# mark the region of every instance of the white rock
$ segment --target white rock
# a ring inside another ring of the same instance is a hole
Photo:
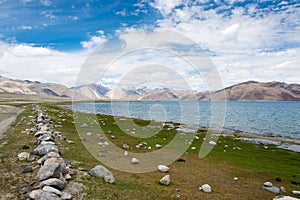
[[[169,171],[169,167],[168,167],[164,165],[158,165],[158,171],[159,171],[164,173]]]
[[[287,192],[285,188],[286,187],[281,186],[280,189],[281,192],[286,193]]]
[[[86,134],[87,136],[91,136],[92,134],[92,132],[87,132]]]
[[[197,136],[194,137],[196,138],[194,139],[199,140],[199,137]]]
[[[191,150],[195,150],[197,148],[195,147],[191,147]]]
[[[200,190],[206,193],[211,193],[212,191],[212,189],[210,185],[208,184],[203,184],[200,188],[199,186],[199,190]]]
[[[217,143],[213,141],[209,141],[209,144],[212,145],[216,145]]]
[[[53,193],[59,196],[63,195],[62,194],[60,191],[52,187],[48,186],[44,186],[42,190],[46,192]]]
[[[274,200],[300,200],[300,199],[289,196],[283,196],[279,195],[281,196],[277,196],[272,199]]]
[[[159,183],[163,185],[169,186],[168,185],[170,184],[171,180],[170,179],[170,175],[166,175],[161,179],[160,179]]]
[[[263,185],[266,187],[272,187],[274,185],[270,182],[265,182]]]
[[[155,147],[157,148],[161,148],[163,146],[159,144],[156,144]]]
[[[131,163],[134,164],[138,164],[139,162],[139,160],[138,159],[134,157],[134,158],[131,159]]]
[[[293,190],[292,193],[296,195],[300,195],[300,191]]]
[[[237,177],[232,178],[236,181],[237,179],[238,181],[238,177]]]
[[[26,152],[23,152],[18,154],[18,158],[20,161],[28,159],[30,156],[30,154]]]
[[[124,151],[124,156],[128,156],[128,154],[129,156],[128,151]]]

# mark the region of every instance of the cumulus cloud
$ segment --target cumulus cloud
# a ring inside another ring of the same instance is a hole
[[[178,6],[182,4],[184,2],[181,0],[155,0],[154,2],[150,4],[153,7],[157,9],[161,12],[163,16],[166,16],[172,13],[173,9]]]
[[[103,44],[106,40],[107,41],[106,37],[104,33],[104,31],[100,30],[98,32],[97,30],[97,35],[91,36],[89,40],[87,41],[82,41],[81,44],[83,48],[88,49],[92,49],[99,45]]]
[[[76,52],[65,53],[53,50],[48,48],[32,46],[24,44],[16,45],[9,44],[0,42],[0,67],[1,75],[14,78],[23,79],[35,80],[43,82],[52,82],[65,84],[71,86],[73,86],[81,66],[83,62],[87,55],[86,52]]]
[[[209,9],[210,3],[205,0],[201,0],[186,4],[182,3],[178,6],[179,2],[168,9],[163,7],[161,2],[155,0],[151,5],[159,11],[165,17],[156,21],[159,28],[166,28],[180,33],[190,38],[201,46],[211,57],[221,75],[226,86],[253,79],[259,81],[266,81],[275,80],[289,82],[296,81],[295,77],[299,77],[292,74],[291,62],[294,67],[300,65],[300,60],[299,56],[295,56],[295,52],[299,52],[298,45],[300,41],[299,35],[300,31],[299,16],[296,11],[296,5],[290,4],[283,2],[282,6],[275,6],[260,8],[258,3],[247,3],[244,7],[233,6],[239,2],[243,2],[243,0],[228,0],[226,3],[218,2],[213,9]],[[274,71],[274,66],[283,66]]]
[[[47,56],[52,55],[54,52],[51,50],[47,48],[41,47],[37,47],[21,44],[19,45],[14,46],[7,52],[14,56],[21,57],[32,57]]]

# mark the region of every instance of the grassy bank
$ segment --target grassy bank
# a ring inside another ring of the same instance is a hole
[[[206,134],[201,132],[197,134],[198,139],[193,142],[181,158],[183,162],[175,162],[170,165],[171,185],[167,186],[159,185],[158,181],[165,175],[157,171],[145,173],[127,173],[111,169],[116,178],[116,184],[108,184],[97,178],[91,177],[77,170],[73,176],[74,181],[82,182],[86,187],[87,199],[174,199],[179,194],[181,199],[272,199],[275,195],[260,188],[265,181],[270,181],[277,186],[284,186],[288,192],[295,190],[300,190],[300,186],[290,183],[300,182],[300,154],[289,151],[278,149],[269,144],[267,149],[264,145],[247,143],[236,140],[232,137],[220,137],[217,144],[206,158],[200,159],[197,154]],[[37,170],[29,174],[19,174],[19,168],[27,162],[17,161],[17,154],[23,151],[30,151],[36,146],[34,136],[25,134],[24,130],[33,126],[29,124],[32,106],[28,105],[24,112],[18,116],[16,125],[11,127],[7,132],[5,137],[0,143],[5,141],[9,143],[0,148],[0,155],[9,154],[10,158],[1,158],[0,173],[1,171],[0,187],[4,194],[18,195],[21,185],[32,184]],[[88,170],[101,163],[88,152],[81,141],[74,124],[73,113],[55,106],[41,105],[52,119],[55,125],[62,125],[53,129],[61,132],[69,140],[75,142],[71,144],[66,141],[59,141],[58,144],[64,158],[70,160],[75,169],[82,168]],[[97,119],[104,134],[111,138],[110,131],[116,138],[110,140],[121,148],[124,143],[130,146],[129,152],[145,152],[157,150],[153,148],[149,150],[145,148],[136,149],[135,145],[145,141],[148,146],[154,147],[157,143],[165,146],[172,140],[177,132],[175,128],[180,124],[166,126],[157,134],[151,137],[142,139],[131,136],[122,130],[127,129],[132,129],[129,119],[122,121],[123,129],[119,129],[112,116],[96,115]],[[82,122],[89,125],[83,130],[92,133],[95,129],[93,115],[86,114]],[[209,183],[213,189],[213,193],[207,194],[200,192],[198,188],[205,183]],[[145,127],[151,122],[142,120],[133,120],[140,127]],[[24,150],[24,145],[30,146],[28,150]],[[160,126],[155,122],[153,126]],[[232,180],[237,176],[239,180]],[[191,147],[197,148],[193,151]],[[281,182],[275,180],[279,178]]]

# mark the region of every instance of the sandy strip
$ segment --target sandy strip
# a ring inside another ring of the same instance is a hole
[[[3,134],[11,124],[15,121],[17,116],[23,111],[23,109],[12,106],[2,105],[0,105],[0,139],[2,139],[3,135]]]

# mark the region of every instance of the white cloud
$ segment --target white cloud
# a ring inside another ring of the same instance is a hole
[[[32,57],[47,56],[52,55],[54,52],[51,50],[47,48],[41,47],[35,47],[27,45],[21,44],[13,47],[7,52],[11,54],[11,55],[19,57]]]
[[[49,0],[40,0],[40,3],[45,6],[49,6],[53,3]]]
[[[74,16],[68,16],[68,20],[69,19],[73,21],[77,21],[79,18],[80,17]]]
[[[34,0],[20,0],[20,2],[24,4],[32,2]]]
[[[237,39],[238,35],[238,30],[239,32],[240,24],[238,23],[236,23],[232,25],[221,31],[221,32],[225,37],[225,38],[229,40],[233,40]]]
[[[24,80],[24,79],[35,80],[43,82],[53,82],[65,84],[71,86],[73,86],[82,63],[87,56],[87,52],[75,52],[65,53],[57,51],[43,47],[39,47],[31,46],[23,44],[19,45],[14,45],[0,42],[0,67],[1,75],[5,76],[19,79]]]
[[[120,11],[118,11],[117,10],[116,15],[126,16],[126,10],[124,9]]]
[[[29,26],[23,25],[19,27],[18,28],[18,29],[23,30],[32,30],[33,29],[32,26]]]
[[[211,58],[220,72],[226,86],[253,79],[260,81],[269,81],[271,80],[288,82],[295,81],[299,75],[293,74],[294,69],[285,63],[294,63],[293,67],[300,66],[299,48],[294,48],[300,41],[299,36],[300,32],[299,16],[294,5],[287,5],[282,12],[265,11],[267,8],[259,10],[256,3],[248,4],[244,7],[230,7],[236,2],[242,2],[242,0],[228,0],[229,5],[220,4],[219,8],[208,10],[204,10],[202,6],[196,3],[188,6],[182,3],[180,7],[172,6],[166,12],[160,2],[155,1],[152,6],[162,13],[164,18],[157,21],[158,27],[165,28],[178,32],[190,38],[200,45],[204,49],[210,52]],[[283,67],[270,73],[274,66],[283,66]],[[222,9],[227,10],[231,9],[231,15],[226,12],[220,12]],[[199,3],[207,3],[205,0]],[[279,50],[283,48],[287,50]]]
[[[164,16],[166,16],[172,13],[173,9],[178,6],[182,4],[184,2],[181,0],[155,0],[153,4],[152,2],[150,5],[155,8],[159,10],[162,14]]]
[[[100,30],[101,31],[97,31],[97,35],[93,36],[92,35],[88,41],[82,41],[81,44],[83,48],[88,49],[92,49],[99,45],[103,44],[106,40],[107,41],[106,37],[104,33],[104,31]]]

